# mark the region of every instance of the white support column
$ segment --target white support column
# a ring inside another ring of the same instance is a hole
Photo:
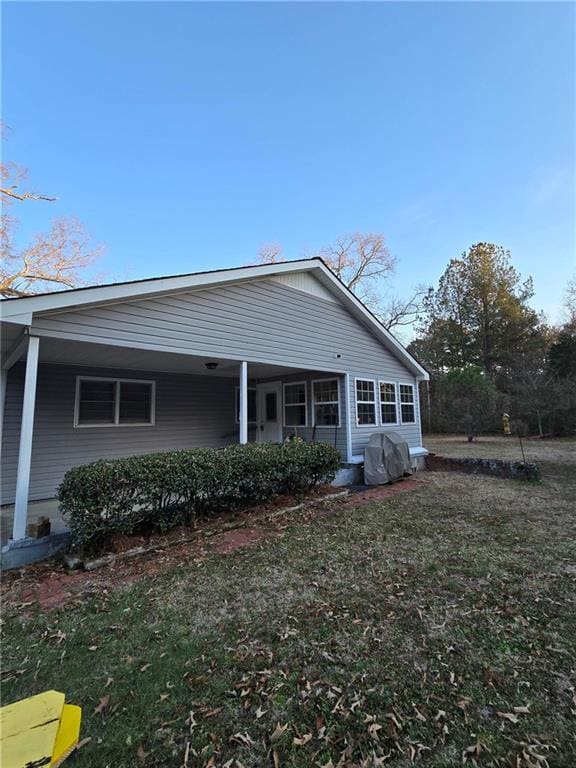
[[[246,444],[248,441],[248,365],[246,361],[242,361],[240,365],[240,412],[239,416],[240,422],[240,444]]]
[[[30,336],[28,344],[21,424],[16,490],[13,530],[12,540],[19,540],[26,537],[28,499],[30,475],[36,388],[39,347],[39,337]]]
[[[351,404],[350,389],[351,385],[350,374],[346,372],[344,379],[344,386],[345,390],[344,397],[346,416],[346,459],[348,463],[352,462],[353,455],[352,450],[352,421]]]

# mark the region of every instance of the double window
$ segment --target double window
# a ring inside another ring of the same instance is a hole
[[[306,382],[296,382],[292,383],[284,384],[284,426],[289,427],[307,427],[307,391]]]
[[[338,427],[340,423],[339,388],[339,384],[338,379],[326,379],[322,380],[312,381],[313,403],[314,425],[319,427],[330,426]]]
[[[129,379],[119,379],[88,377],[77,377],[76,390],[75,417],[74,423],[76,427],[123,426],[140,426],[153,425],[155,418],[155,382]]]
[[[356,418],[358,426],[395,425],[415,423],[415,390],[413,384],[378,381],[378,391],[376,381],[369,379],[356,379],[355,387],[356,393]]]

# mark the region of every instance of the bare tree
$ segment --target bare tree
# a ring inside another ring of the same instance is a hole
[[[424,298],[428,295],[429,289],[424,286],[417,286],[408,299],[402,299],[396,296],[386,295],[390,279],[396,268],[396,258],[389,252],[383,235],[379,233],[356,233],[339,237],[331,246],[324,248],[317,254],[355,295],[366,304],[388,330],[410,325],[417,317],[421,311]],[[274,243],[263,246],[258,252],[259,260],[263,263],[274,263],[280,260],[283,250],[281,245]]]
[[[362,300],[374,304],[380,284],[389,279],[395,270],[396,260],[389,252],[383,234],[357,232],[350,235],[343,236],[337,239],[334,244],[321,250],[318,254],[347,287],[352,291]]]
[[[60,218],[53,221],[48,232],[37,234],[29,245],[23,248],[18,247],[14,234],[19,219],[11,215],[10,206],[16,201],[36,200],[53,201],[57,198],[21,190],[20,185],[27,176],[26,170],[13,163],[1,163],[0,168],[2,210],[0,220],[1,261],[0,268],[0,297],[18,297],[49,290],[75,287],[85,282],[82,272],[94,262],[101,252],[100,248],[95,246],[82,224],[74,218]]]
[[[282,260],[283,252],[283,247],[277,243],[266,243],[259,249],[258,254],[259,261],[264,264],[271,264]]]
[[[379,318],[383,325],[389,330],[396,328],[408,326],[418,319],[423,309],[425,299],[431,292],[431,288],[421,284],[416,286],[408,299],[404,299],[397,296],[390,296],[384,301],[381,309]]]

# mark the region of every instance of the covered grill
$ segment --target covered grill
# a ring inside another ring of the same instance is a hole
[[[407,442],[396,432],[373,433],[365,450],[364,475],[365,485],[379,485],[399,479],[405,475],[412,473],[409,447]]]

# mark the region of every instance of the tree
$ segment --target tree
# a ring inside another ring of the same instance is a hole
[[[538,314],[527,304],[533,294],[532,279],[523,280],[511,263],[510,253],[500,246],[489,243],[479,243],[474,245],[458,259],[452,259],[439,281],[437,288],[425,297],[423,320],[419,328],[418,348],[423,362],[443,371],[470,365],[479,366],[487,376],[493,377],[497,371],[510,365],[512,357],[529,343],[530,335],[539,322]]]
[[[436,406],[440,408],[441,417],[446,430],[457,432],[462,432],[466,434],[470,443],[481,432],[489,429],[495,425],[499,411],[504,409],[504,398],[498,391],[490,378],[486,376],[480,368],[473,366],[468,366],[462,369],[450,371],[436,381]]]
[[[576,331],[576,275],[568,281],[565,291],[564,300],[564,307],[566,318],[566,323],[565,325]]]
[[[92,264],[101,252],[100,248],[95,246],[82,224],[74,218],[60,218],[53,220],[48,232],[37,234],[29,245],[22,248],[17,245],[14,235],[19,220],[11,214],[10,208],[13,203],[33,200],[54,201],[56,198],[21,189],[21,185],[27,174],[26,170],[13,163],[1,163],[0,167],[2,210],[0,224],[1,261],[0,268],[0,297],[18,297],[49,290],[75,287],[85,282],[84,270]]]
[[[395,270],[396,260],[389,251],[382,233],[357,233],[341,236],[331,245],[320,250],[317,254],[337,276],[362,302],[366,304],[388,330],[412,324],[421,309],[423,300],[429,290],[424,286],[417,286],[409,298],[405,299],[392,295],[386,295],[389,281]],[[270,264],[281,260],[283,251],[282,246],[276,243],[263,245],[258,254],[260,262]]]
[[[550,347],[548,351],[548,363],[549,371],[556,377],[562,379],[570,378],[576,382],[576,332],[566,328],[561,331],[556,341]]]

